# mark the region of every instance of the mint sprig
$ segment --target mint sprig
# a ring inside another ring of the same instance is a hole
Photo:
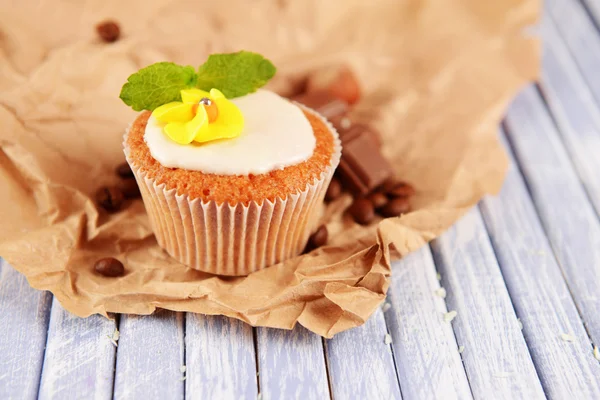
[[[187,88],[194,87],[197,81],[197,75],[193,67],[189,66],[180,66],[170,62],[159,62],[144,68],[131,75],[123,86],[119,97],[128,105],[132,107],[135,111],[140,111],[145,109],[151,111],[164,104],[174,101],[181,100],[180,90]]]
[[[209,90],[213,88],[219,89],[227,98],[233,98],[242,96],[255,91],[259,88],[263,86],[275,75],[276,69],[270,61],[259,54],[246,51],[239,51],[241,52],[226,54],[216,54],[210,55],[207,61],[198,69],[198,76],[197,87],[203,90]]]
[[[208,91],[213,88],[220,90],[227,98],[239,97],[253,92],[264,85],[274,76],[276,69],[272,63],[259,54],[246,51],[240,51],[236,53],[211,55],[205,63],[199,67],[197,72],[190,66],[181,66],[168,62],[159,62],[146,67],[131,75],[121,90],[120,97],[125,103],[137,111],[146,110],[152,111],[159,106],[174,101],[181,101],[180,90],[195,87]]]

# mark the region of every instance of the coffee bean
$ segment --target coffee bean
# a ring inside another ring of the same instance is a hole
[[[134,178],[134,175],[128,163],[125,162],[117,166],[116,170],[115,170],[117,175],[123,179],[127,179]]]
[[[384,193],[388,194],[387,193],[395,188],[400,182],[394,177],[391,177],[387,179],[375,190]]]
[[[375,192],[370,194],[367,198],[370,200],[376,210],[384,206],[388,201],[388,199],[383,193],[379,192]]]
[[[373,204],[369,200],[365,198],[356,198],[352,204],[349,209],[349,211],[352,216],[357,223],[365,225],[370,223],[374,219],[375,215]]]
[[[110,258],[103,258],[99,260],[94,264],[94,268],[96,272],[104,276],[109,277],[114,277],[123,276],[125,271],[124,272],[124,267],[122,263],[118,260],[114,258],[108,257]]]
[[[342,191],[342,186],[339,180],[335,178],[332,178],[331,182],[326,192],[325,196],[325,200],[328,201],[332,201],[336,199],[341,195]]]
[[[118,211],[122,205],[124,200],[123,194],[121,190],[115,187],[101,187],[96,193],[96,199],[97,203],[107,211],[112,212]]]
[[[326,244],[328,239],[328,231],[325,225],[321,225],[309,238],[307,247],[311,250],[322,246]]]
[[[398,197],[391,200],[384,206],[379,210],[382,216],[387,217],[395,217],[407,212],[410,210],[410,204],[408,198],[404,197]]]
[[[387,195],[393,197],[408,197],[413,196],[415,192],[414,188],[410,185],[406,183],[400,182],[395,187],[390,190],[386,192]]]
[[[97,32],[102,39],[104,41],[108,43],[113,42],[119,39],[120,33],[120,27],[116,22],[108,20],[98,24],[96,27]]]
[[[123,194],[126,199],[132,199],[139,198],[141,195],[139,187],[135,179],[125,179],[119,184],[119,188]]]

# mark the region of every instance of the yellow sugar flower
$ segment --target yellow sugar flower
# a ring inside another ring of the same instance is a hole
[[[166,124],[164,130],[168,137],[179,144],[188,144],[193,141],[202,143],[219,139],[234,138],[241,134],[244,124],[244,118],[238,107],[230,101],[217,89],[212,89],[208,92],[193,88],[181,90],[182,101],[165,104],[155,109],[152,114],[158,121]]]

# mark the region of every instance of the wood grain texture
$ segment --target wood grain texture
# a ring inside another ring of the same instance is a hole
[[[337,334],[330,340],[325,341],[331,390],[333,399],[400,399],[401,395],[392,354],[391,344],[384,342],[387,331],[382,310],[378,309],[363,326]]]
[[[475,399],[510,399],[514,398],[533,399],[546,399],[519,325],[479,211],[475,208],[470,211],[455,225],[449,231],[433,242],[432,246],[434,258],[442,277],[442,283],[447,291],[447,304],[449,309],[458,311],[456,318],[451,322],[459,345],[464,346],[462,356],[472,392]]]
[[[257,397],[258,390],[257,385],[256,363],[252,327],[238,320],[220,316],[208,316],[191,313],[186,313],[186,376],[186,399],[253,399]]]
[[[600,298],[598,294],[600,282],[600,224],[597,216],[565,150],[554,125],[537,92],[532,88],[527,88],[515,101],[509,111],[507,118],[507,134],[541,220],[580,314],[594,343],[600,343]]]
[[[256,328],[259,382],[261,396],[262,400],[293,399],[326,399],[330,396],[329,391],[322,338],[298,325],[292,331],[267,328]]]
[[[391,306],[384,314],[393,342],[394,357],[402,394],[404,400],[435,399],[467,399],[472,397],[451,325],[445,322],[439,317],[447,311],[444,299],[435,293],[440,287],[430,249],[426,246],[418,251],[410,254],[392,265],[392,279],[387,301]]]
[[[580,1],[564,0],[547,0],[544,2],[546,14],[545,17],[550,17],[556,24],[561,35],[567,44],[570,51],[570,58],[575,60],[589,87],[594,94],[597,101],[600,101],[600,75],[598,71],[600,64],[600,36],[596,27],[593,22],[592,18],[588,13]],[[552,40],[550,37],[545,40]]]
[[[119,327],[120,334],[115,375],[114,399],[184,399],[184,372],[180,369],[184,364],[184,314],[165,310],[157,310],[154,314],[145,316],[129,315],[121,315]]]
[[[555,259],[523,180],[512,159],[503,189],[498,196],[485,198],[480,206],[499,263],[516,312],[523,325],[523,332],[546,394],[551,398],[564,399],[573,396],[579,399],[600,399],[600,365],[592,356],[586,332],[558,264]],[[561,340],[560,333],[573,334],[578,340],[572,343]]]
[[[35,290],[30,287],[25,277],[12,268],[0,258],[0,397],[4,399],[24,400],[37,398],[49,320],[52,297],[50,293]]]
[[[544,44],[544,67],[540,89],[547,103],[561,139],[597,213],[600,212],[600,180],[597,175],[600,170],[600,158],[598,154],[600,147],[600,110],[591,91],[585,82],[574,60],[569,56],[569,52],[558,33],[552,19],[545,17],[542,24],[542,33],[547,40]]]
[[[55,298],[52,305],[46,348],[39,392],[39,399],[112,399],[115,349],[109,338],[115,330],[115,321],[99,315],[94,315],[87,318],[80,318],[64,310]]]

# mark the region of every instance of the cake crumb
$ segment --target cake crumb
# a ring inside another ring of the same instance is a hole
[[[463,353],[465,348],[464,345],[460,345],[458,348],[459,355],[460,354],[462,354]]]
[[[186,365],[182,365],[180,368],[180,372],[183,373],[185,373],[187,369]]]
[[[115,347],[118,347],[118,342],[120,335],[119,331],[115,327],[115,330],[111,336],[107,335],[107,336],[111,342]]]
[[[571,334],[562,333],[561,332],[560,337],[563,341],[569,342],[571,342],[575,341],[575,337]]]
[[[437,271],[436,276],[437,280],[440,281],[441,279],[441,274],[438,272]]]
[[[384,342],[387,346],[388,345],[392,343],[392,338],[390,334],[386,334],[384,338]]]
[[[444,314],[444,321],[447,322],[452,322],[457,315],[457,311],[453,310],[450,311]]]
[[[257,398],[257,400],[262,400],[262,393],[258,393]]]
[[[437,289],[434,292],[435,295],[442,298],[446,298],[447,293],[446,292],[445,288],[441,287]]]
[[[523,331],[523,325],[521,320],[519,319],[521,318],[517,318],[518,325],[521,331],[522,329]]]
[[[384,312],[388,311],[391,307],[391,304],[387,302],[385,302],[382,306],[382,308],[381,306],[383,312]]]
[[[600,352],[598,346],[594,346],[593,353],[595,359],[599,361],[600,361]]]

